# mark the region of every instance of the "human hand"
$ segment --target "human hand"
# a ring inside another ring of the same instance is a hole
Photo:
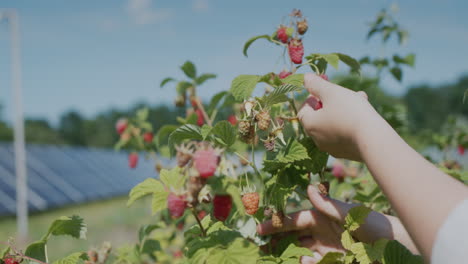
[[[381,118],[367,100],[367,95],[363,91],[356,92],[331,83],[312,73],[308,73],[304,75],[304,86],[311,94],[299,112],[298,116],[307,133],[311,136],[320,150],[325,151],[338,158],[344,158],[353,160],[362,161],[362,159],[359,148],[363,140],[360,140],[365,132],[373,129],[375,125],[380,124],[377,120]],[[322,102],[322,108],[317,109],[318,100]]]
[[[344,219],[350,209],[358,204],[349,204],[321,195],[316,187],[310,185],[308,189],[308,196],[315,209],[302,211],[291,214],[283,219],[283,228],[274,228],[270,220],[260,224],[257,227],[257,232],[261,235],[269,235],[284,236],[284,233],[294,233],[298,235],[301,246],[311,249],[314,253],[314,257],[302,257],[301,263],[317,263],[327,252],[345,252],[341,242],[341,236],[343,229]],[[416,248],[403,227],[397,218],[375,212],[371,212],[365,222],[354,234],[359,241],[370,243],[374,242],[380,238],[397,239],[414,252],[417,252]]]

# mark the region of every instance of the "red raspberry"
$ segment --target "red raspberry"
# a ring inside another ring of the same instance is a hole
[[[173,255],[175,259],[179,259],[183,257],[183,252],[180,250],[178,250],[174,252]]]
[[[6,258],[3,260],[5,264],[19,264],[19,261],[14,258]]]
[[[128,159],[128,166],[133,169],[134,168],[137,166],[138,162],[138,154],[135,152],[133,152],[129,154]]]
[[[214,199],[213,200],[213,214],[216,219],[220,221],[225,221],[228,217],[232,208],[232,199],[230,195],[215,195]]]
[[[200,211],[199,211],[197,215],[200,220],[204,218],[207,214],[206,211],[202,210]]]
[[[287,27],[282,26],[278,28],[277,33],[277,38],[283,43],[287,43],[289,38],[288,34],[287,33]]]
[[[169,210],[171,217],[174,219],[180,218],[184,213],[184,211],[187,207],[187,203],[184,195],[177,195],[171,192],[168,197],[167,200],[167,206]]]
[[[116,123],[115,127],[118,134],[121,134],[126,130],[128,123],[127,119],[119,119]]]
[[[152,143],[153,139],[153,134],[150,132],[146,132],[143,136],[144,141],[148,143]]]
[[[190,98],[190,102],[193,108],[197,109],[198,107],[198,98],[193,96],[191,97]]]
[[[219,157],[212,148],[207,148],[209,149],[200,149],[195,152],[193,156],[194,165],[196,169],[199,173],[201,178],[208,178],[214,175],[216,171],[219,161]]]
[[[280,79],[283,79],[291,75],[292,73],[288,71],[284,70],[282,71],[278,74],[278,75]]]
[[[457,149],[458,149],[458,152],[460,155],[464,155],[465,151],[465,148],[461,145],[459,145]]]
[[[332,170],[332,175],[338,179],[343,179],[345,176],[345,172],[342,164],[338,163],[334,163]]]
[[[292,39],[289,44],[288,49],[289,55],[292,62],[296,64],[300,64],[302,63],[302,59],[304,55],[304,48],[301,39]]]
[[[237,117],[234,115],[230,115],[227,120],[229,122],[234,126],[237,124]]]
[[[318,76],[322,77],[321,78],[327,81],[329,80],[328,76],[326,74],[322,74]]]
[[[203,126],[205,120],[204,119],[203,113],[201,109],[196,109],[195,112],[198,118],[197,121],[197,125],[199,126]]]
[[[245,194],[242,197],[242,202],[246,210],[246,213],[250,215],[254,215],[257,211],[259,207],[259,200],[260,198],[258,193],[256,192],[253,192]]]

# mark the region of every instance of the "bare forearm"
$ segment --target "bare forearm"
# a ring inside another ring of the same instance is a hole
[[[369,122],[376,127],[366,128],[367,132],[359,137],[358,142],[361,154],[369,169],[389,199],[401,220],[426,260],[430,259],[432,246],[439,228],[453,208],[464,199],[468,198],[468,190],[464,185],[443,173],[425,159],[404,142],[392,128],[380,117],[376,117],[375,122]]]

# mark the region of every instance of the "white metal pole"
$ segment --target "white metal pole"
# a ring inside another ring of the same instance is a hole
[[[15,9],[7,11],[7,16],[10,27],[11,45],[11,62],[12,80],[14,118],[14,152],[15,158],[16,186],[17,223],[18,233],[19,237],[25,239],[28,235],[28,221],[27,182],[26,157],[25,146],[24,124],[22,95],[21,74],[19,24],[18,14]]]

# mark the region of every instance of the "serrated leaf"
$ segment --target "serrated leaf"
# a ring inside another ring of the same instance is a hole
[[[353,244],[355,243],[354,239],[352,237],[351,233],[347,230],[346,230],[342,233],[341,238],[341,242],[343,246],[345,249],[350,250],[352,245]]]
[[[228,95],[228,93],[227,91],[223,91],[218,93],[213,96],[208,107],[207,108],[207,112],[211,114],[216,108],[221,100],[227,95]]]
[[[129,200],[127,202],[127,206],[130,206],[135,201],[145,196],[150,194],[162,192],[166,192],[163,185],[160,181],[157,180],[152,178],[147,178],[149,179],[146,179],[142,182],[134,187],[130,192],[129,196]]]
[[[372,248],[370,245],[359,242],[360,243],[356,243],[352,244],[349,250],[354,254],[357,261],[362,264],[371,264],[374,260],[373,261],[374,254],[373,256]]]
[[[292,74],[281,80],[284,84],[290,84],[299,87],[303,87],[304,79],[304,74]]]
[[[192,124],[187,124],[178,128],[170,134],[169,139],[169,145],[171,148],[175,144],[179,144],[184,140],[188,139],[195,140],[203,140],[203,138],[201,134],[200,127],[197,126]]]
[[[50,235],[58,236],[61,235],[68,235],[80,239],[86,239],[86,234],[87,230],[86,226],[81,217],[75,215],[70,217],[63,216],[54,221],[49,228],[47,233],[42,240],[47,241]]]
[[[319,264],[338,264],[342,263],[342,262],[344,255],[343,253],[337,252],[327,252],[329,253],[325,254],[319,262],[316,263]]]
[[[161,226],[157,224],[150,224],[152,225],[147,225],[141,226],[138,233],[139,233],[139,242],[141,243],[144,239],[147,236],[153,231],[162,227],[163,226]]]
[[[218,140],[218,142],[227,147],[229,147],[233,144],[235,143],[237,134],[236,130],[232,125],[232,124],[227,121],[224,120],[219,122],[214,126],[212,130],[212,134],[215,135]]]
[[[303,139],[299,142],[307,149],[307,154],[310,159],[311,159],[311,163],[307,161],[307,165],[311,172],[315,174],[322,172],[325,167],[326,167],[329,155],[328,153],[319,150],[316,146],[312,139],[313,138],[307,137]]]
[[[290,84],[285,84],[276,88],[270,93],[265,97],[264,102],[265,107],[271,106],[278,103],[284,102],[289,100],[288,96],[287,98],[287,93],[302,90],[302,88],[301,87]]]
[[[72,253],[72,254],[66,257],[53,262],[53,264],[76,264],[83,261],[88,259],[87,254],[83,252],[75,252],[77,253]]]
[[[234,97],[234,98],[239,101],[250,98],[252,94],[252,93],[256,86],[260,78],[258,75],[239,75],[233,80],[231,85],[230,92]]]
[[[338,69],[339,61],[339,57],[338,55],[334,53],[329,53],[331,54],[320,54],[327,62],[329,64],[336,69]]]
[[[24,254],[29,257],[45,262],[48,262],[47,258],[46,247],[46,241],[40,240],[42,241],[37,241],[31,244],[27,247],[25,252]]]
[[[356,72],[356,73],[360,74],[360,63],[355,59],[348,55],[341,53],[335,53],[343,63],[344,63],[350,67],[352,72]]]
[[[213,79],[217,77],[217,75],[216,74],[206,73],[208,74],[203,74],[196,78],[195,81],[196,84],[199,85],[203,84],[204,82],[210,79]]]
[[[168,142],[169,135],[179,127],[175,125],[165,125],[161,127],[157,133],[155,138],[156,142],[156,145],[159,147],[164,144],[167,144]]]
[[[398,67],[392,67],[390,70],[391,74],[395,77],[394,78],[401,82],[402,78],[402,70]]]
[[[195,65],[191,62],[190,61],[186,61],[181,67],[182,71],[186,74],[186,76],[192,79],[195,79],[196,77],[196,69]]]
[[[272,40],[272,38],[268,35],[259,35],[261,36],[256,36],[249,39],[244,45],[243,49],[243,53],[245,57],[248,57],[247,52],[248,49],[253,42],[259,39],[266,39],[271,42]]]
[[[414,255],[406,248],[402,244],[395,240],[392,240],[387,243],[384,251],[384,255],[382,261],[383,264],[422,264],[423,260],[421,256]]]
[[[161,83],[160,82],[160,86],[162,89],[164,85],[172,81],[174,81],[176,80],[170,77],[163,79]]]
[[[286,250],[284,251],[283,252],[280,257],[283,259],[292,258],[300,259],[303,256],[313,256],[313,254],[311,250],[303,247],[299,247],[294,244],[290,244]]]
[[[180,190],[182,189],[185,183],[185,178],[184,174],[181,173],[181,169],[177,166],[170,170],[162,169],[160,173],[160,179],[168,189],[173,191]]]
[[[10,251],[10,246],[7,247],[0,252],[0,259],[4,259],[6,255],[8,255]]]
[[[210,255],[206,263],[210,263],[229,264],[236,263],[240,264],[245,263],[255,263],[257,258],[259,257],[259,248],[254,244],[242,238],[237,238],[232,241],[227,248],[219,247],[214,248],[210,253]]]
[[[351,232],[357,230],[360,226],[360,225],[364,223],[367,217],[371,211],[372,210],[364,206],[356,206],[349,210],[348,214],[345,218],[345,228]]]
[[[211,133],[212,127],[208,125],[204,124],[201,128],[200,134],[201,133],[203,140],[207,140],[206,139],[209,135]]]
[[[264,169],[265,171],[272,172],[283,168],[288,165],[298,161],[309,160],[309,157],[307,153],[307,149],[295,139],[290,141],[286,147],[280,151],[278,153],[274,159],[263,160]]]

